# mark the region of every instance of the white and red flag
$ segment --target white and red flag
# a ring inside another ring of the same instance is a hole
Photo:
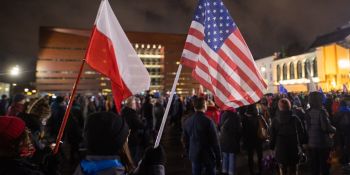
[[[235,108],[257,102],[263,96],[263,92],[267,86],[259,72],[251,53],[238,28],[221,0],[200,0],[195,12],[195,14],[189,30],[181,60],[181,63],[193,69],[192,76],[206,88],[210,90],[215,97],[215,101],[219,107],[223,109],[233,107]]]
[[[122,101],[132,95],[137,94],[145,90],[148,90],[150,85],[150,77],[148,72],[129,41],[125,33],[119,23],[108,1],[109,0],[102,0],[95,22],[86,55],[86,62],[94,69],[110,79],[112,87],[113,98],[118,111],[120,111]]]

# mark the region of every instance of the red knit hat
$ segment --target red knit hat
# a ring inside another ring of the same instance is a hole
[[[6,142],[10,142],[14,141],[20,137],[25,130],[25,122],[19,118],[18,117],[6,116],[0,116],[0,140]]]

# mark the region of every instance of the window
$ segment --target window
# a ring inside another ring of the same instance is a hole
[[[290,64],[290,70],[289,68],[290,74],[290,79],[295,79],[295,75],[294,64],[292,61]]]
[[[282,69],[283,73],[283,80],[287,80],[287,72],[288,74],[287,68],[287,64],[284,64]]]
[[[302,65],[301,61],[298,61],[297,64],[297,78],[300,79],[302,78]]]
[[[309,73],[311,73],[311,68],[310,61],[308,60],[306,60],[305,63],[304,67],[305,65],[304,70],[305,68],[304,72],[305,70],[305,74],[304,78],[308,78],[309,77]]]
[[[317,77],[318,75],[317,63],[317,59],[316,57],[313,61],[313,77]]]
[[[278,64],[276,69],[277,71],[277,79],[276,77],[277,81],[278,83],[281,79],[280,80],[281,76],[281,69],[279,65]]]

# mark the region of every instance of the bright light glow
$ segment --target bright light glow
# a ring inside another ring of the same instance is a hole
[[[5,91],[9,91],[9,88],[5,88]]]
[[[20,69],[18,65],[14,66],[16,67],[11,68],[10,73],[11,76],[18,76],[20,73]]]
[[[350,61],[347,59],[342,59],[338,61],[338,64],[339,68],[344,69],[350,68]]]
[[[154,49],[156,49],[156,45],[154,43],[153,48]]]
[[[25,87],[24,92],[28,92],[29,90],[30,89],[26,88]]]
[[[178,65],[181,63],[178,61],[175,63]]]
[[[141,48],[144,48],[145,47],[143,43],[141,46]]]
[[[335,87],[336,87],[336,83],[334,79],[331,83],[332,86]]]
[[[164,58],[164,55],[158,55],[144,54],[139,54],[137,55],[141,58]]]
[[[139,46],[137,43],[135,46],[136,50]]]
[[[17,84],[15,83],[13,83],[12,86],[17,86]]]
[[[29,95],[32,95],[32,92],[28,92],[25,94]]]
[[[54,93],[52,96],[53,99],[56,99],[57,97]]]
[[[37,91],[36,90],[32,90],[32,93],[36,93]]]
[[[266,70],[266,68],[265,67],[261,67],[261,72],[265,72]]]
[[[160,45],[159,44],[158,49],[161,49],[163,47]]]
[[[147,49],[150,49],[150,45],[148,43],[147,45]]]

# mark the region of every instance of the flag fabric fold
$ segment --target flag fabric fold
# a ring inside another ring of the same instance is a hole
[[[257,102],[264,95],[263,92],[267,87],[267,85],[260,74],[251,53],[238,28],[221,0],[199,0],[192,23],[190,27],[184,48],[181,60],[182,64],[193,69],[192,76],[206,88],[211,91],[215,97],[215,101],[218,106],[223,109],[233,107],[235,108]]]
[[[95,22],[86,55],[86,62],[94,69],[110,79],[112,88],[113,97],[117,110],[120,111],[122,101],[132,95],[137,94],[145,90],[148,90],[150,85],[150,77],[148,72],[129,41],[125,33],[119,23],[108,1],[109,0],[102,0]]]

